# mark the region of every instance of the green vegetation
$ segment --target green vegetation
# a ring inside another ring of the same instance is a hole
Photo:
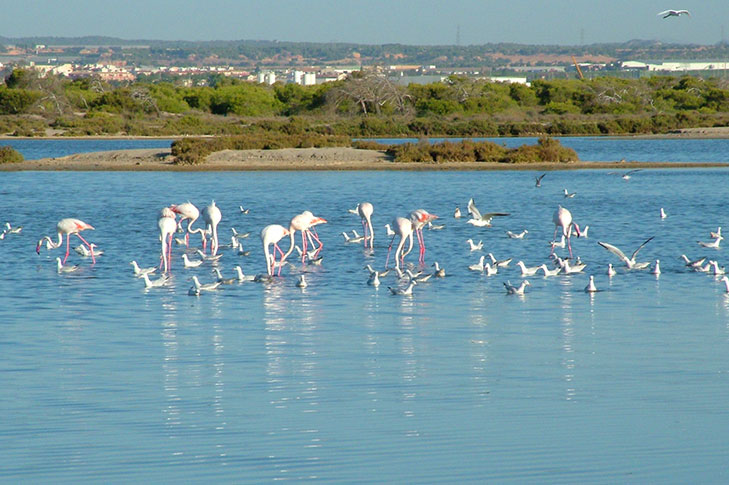
[[[653,77],[637,79],[598,78],[587,80],[535,80],[531,86],[496,83],[453,75],[444,82],[421,85],[400,86],[372,72],[357,72],[345,80],[307,87],[291,84],[262,85],[219,77],[209,86],[188,87],[165,82],[112,85],[96,79],[69,80],[52,76],[41,77],[31,71],[15,70],[0,87],[0,133],[21,136],[45,135],[48,130],[60,136],[116,135],[144,136],[297,134],[360,137],[407,137],[454,136],[464,137],[566,135],[605,135],[665,133],[679,128],[729,126],[729,82],[723,79],[704,79],[692,77]]]
[[[23,155],[11,147],[9,146],[0,146],[0,164],[11,163],[15,163],[22,162],[24,159]]]
[[[464,140],[456,143],[447,141],[433,144],[422,138],[417,144],[410,143],[386,145],[371,141],[352,141],[349,137],[330,135],[293,134],[263,135],[250,135],[209,138],[183,138],[172,143],[172,152],[176,164],[203,164],[210,153],[225,150],[266,149],[323,147],[353,147],[357,149],[376,150],[384,150],[395,162],[408,163],[481,162],[516,163],[528,163],[545,162],[564,163],[580,160],[574,150],[562,146],[558,140],[545,137],[540,138],[537,145],[525,145],[515,149],[509,149],[492,142]]]

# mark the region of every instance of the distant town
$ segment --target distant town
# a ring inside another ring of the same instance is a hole
[[[54,38],[9,39],[0,38],[0,70],[3,80],[14,68],[23,68],[73,79],[94,77],[112,83],[143,81],[166,81],[185,86],[205,86],[217,75],[258,83],[295,83],[307,86],[339,80],[364,67],[377,70],[401,84],[436,82],[453,75],[527,84],[534,79],[549,79],[606,76],[632,78],[657,74],[675,75],[688,73],[708,77],[727,77],[729,46],[723,42],[713,46],[669,45],[648,41],[635,41],[623,44],[601,44],[586,46],[531,46],[508,44],[491,44],[483,46],[363,46],[352,44],[319,44],[266,41],[216,42],[160,42],[97,38],[60,39]]]

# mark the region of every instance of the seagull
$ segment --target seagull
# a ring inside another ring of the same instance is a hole
[[[563,265],[561,266],[563,271],[566,275],[578,273],[582,272],[587,265],[578,261],[573,265],[571,265],[568,259],[563,261]]]
[[[233,267],[237,274],[237,278],[238,282],[253,281],[254,281],[255,277],[254,275],[245,275],[240,265]]]
[[[729,293],[729,279],[727,276],[723,276],[721,280],[725,285],[725,293]]]
[[[575,223],[573,223],[572,235],[577,237],[580,238],[587,238],[590,225],[586,225],[582,230],[579,225]]]
[[[660,265],[660,260],[656,258],[654,266],[651,272],[653,274],[657,276],[661,274]]]
[[[541,266],[530,267],[526,267],[523,261],[519,261],[515,264],[520,268],[522,277],[529,276],[534,276],[541,268]]]
[[[694,269],[702,267],[702,266],[706,259],[706,257],[698,259],[698,260],[691,261],[685,254],[682,254],[681,257],[685,262],[685,265],[690,268]]]
[[[248,214],[250,209],[249,208],[245,209],[241,206],[239,205],[240,212],[243,214]]]
[[[636,170],[631,170],[627,172],[622,173],[622,174],[614,172],[608,172],[608,174],[621,175],[622,178],[626,181],[630,180],[631,176],[635,173],[640,171],[643,169],[634,169]]]
[[[488,255],[487,255],[491,260],[493,265],[497,267],[508,267],[513,258],[511,258],[503,260],[498,261],[494,256],[492,253],[488,253]]]
[[[199,254],[203,261],[212,261],[214,262],[219,260],[222,256],[222,254],[212,255],[207,255],[200,250],[199,249],[195,251]]]
[[[487,277],[488,276],[492,276],[498,274],[498,267],[496,266],[492,266],[491,264],[487,263],[484,266],[484,271]]]
[[[59,274],[62,273],[68,273],[76,271],[81,267],[78,265],[64,265],[62,262],[60,257],[56,257],[57,267],[57,271]]]
[[[666,18],[674,16],[679,17],[679,16],[684,14],[688,16],[690,16],[690,12],[689,11],[684,9],[685,10],[666,10],[657,14],[657,16],[660,16],[665,19]]]
[[[535,177],[535,187],[541,187],[541,182],[546,173],[544,173],[539,176]]]
[[[192,276],[192,280],[196,289],[201,292],[204,291],[210,291],[217,290],[222,283],[218,281],[211,283],[201,284],[197,277],[198,276]]]
[[[509,238],[514,239],[522,239],[528,234],[528,230],[524,230],[520,233],[514,233],[510,231],[507,230],[506,233]]]
[[[91,251],[85,245],[80,245],[74,248],[77,253],[83,257],[91,257],[92,255]],[[100,256],[105,252],[102,250],[98,251],[94,249],[97,247],[95,243],[90,243],[90,248],[94,248],[93,253],[94,256]]]
[[[717,238],[721,236],[721,227],[718,227],[716,232],[710,232],[710,237],[713,238]]]
[[[720,267],[718,266],[718,262],[714,260],[708,262],[711,267],[712,269],[712,274],[716,276],[723,275],[726,273],[724,267]]]
[[[377,287],[381,284],[380,283],[378,272],[375,271],[371,272],[369,277],[367,281],[367,284],[371,286]]]
[[[710,248],[719,249],[721,240],[724,238],[720,235],[714,239],[714,241],[707,243],[708,242],[698,241],[696,242],[701,246],[706,248]]]
[[[145,288],[161,287],[167,284],[169,277],[166,275],[154,280],[150,280],[148,273],[144,273],[140,276],[143,278],[145,284]]]
[[[594,282],[594,276],[590,275],[588,284],[585,288],[584,291],[588,293],[592,293],[598,291],[596,286]]]
[[[233,227],[231,227],[231,230],[233,234],[233,237],[237,239],[242,239],[246,238],[250,236],[250,232],[242,233],[238,233],[236,229]]]
[[[512,285],[509,281],[503,283],[506,289],[508,295],[524,295],[526,286],[531,286],[528,280],[523,280],[520,286],[516,287]]]
[[[454,213],[453,217],[457,219],[462,217],[461,212],[459,207],[456,207]]]
[[[428,281],[433,275],[432,273],[430,274],[425,275],[417,274],[413,274],[411,270],[410,269],[406,269],[406,273],[407,273],[410,279],[415,281],[418,283],[424,283]]]
[[[558,267],[550,271],[546,265],[547,264],[542,264],[539,268],[540,270],[541,268],[544,273],[544,277],[549,277],[558,275],[561,271],[563,267]]]
[[[483,246],[483,243],[481,239],[478,244],[475,244],[472,239],[467,239],[465,242],[469,244],[470,250],[471,252],[479,250],[482,250]]]
[[[219,269],[214,267],[213,272],[216,276],[218,282],[225,285],[229,285],[234,283],[239,280],[237,279],[239,278],[223,278],[221,273]]]
[[[445,228],[445,224],[436,225],[434,224],[430,221],[428,221],[427,226],[429,230],[441,230]]]
[[[306,283],[305,275],[303,274],[301,274],[298,279],[296,285],[297,287],[302,288],[302,289],[307,287],[308,285],[307,281]]]
[[[663,219],[667,218],[667,215],[663,208],[660,208],[660,218]]]
[[[134,260],[129,263],[133,266],[133,268],[135,276],[139,277],[140,278],[145,274],[149,274],[153,273],[158,269],[155,267],[140,268],[135,260]]]
[[[188,259],[187,254],[182,254],[182,258],[184,262],[184,267],[187,268],[193,268],[198,267],[203,264],[203,260],[192,260],[192,261]]]
[[[566,239],[564,233],[561,237],[561,238],[560,242],[552,241],[549,244],[552,249],[557,248],[565,248],[566,244]]]
[[[399,295],[403,296],[412,295],[412,292],[413,288],[417,283],[415,280],[411,279],[407,287],[403,289],[404,288],[396,288],[388,287],[388,288],[393,295]]]
[[[395,236],[395,232],[392,229],[389,223],[385,225],[387,237],[391,237]]]
[[[466,222],[477,227],[490,227],[493,217],[502,216],[509,216],[509,213],[502,213],[496,212],[484,214],[482,215],[475,205],[473,198],[470,198],[468,205],[468,212],[473,217]]]
[[[388,269],[383,271],[378,272],[372,268],[373,267],[369,264],[363,267],[365,268],[363,269],[367,269],[370,274],[374,273],[378,273],[378,277],[383,277],[387,276],[390,272],[392,270]]]
[[[564,198],[573,198],[576,196],[576,192],[569,193],[567,189],[565,187],[564,192]]]
[[[614,276],[618,273],[616,271],[613,267],[612,263],[609,263],[608,266],[607,273],[608,277],[612,278]]]
[[[634,269],[638,270],[647,268],[650,264],[649,262],[643,262],[637,263],[635,259],[639,251],[649,242],[655,237],[653,235],[645,241],[632,253],[631,258],[626,257],[624,253],[617,247],[608,243],[598,241],[599,245],[616,255],[620,260],[624,262],[629,269]]]
[[[355,215],[359,215],[359,204],[357,204],[354,209],[347,209],[348,213],[354,214]]]
[[[441,278],[446,276],[446,273],[444,268],[440,267],[438,262],[436,260],[433,265],[435,268],[435,270],[433,274],[435,277]]]
[[[483,272],[485,267],[484,268],[484,264],[485,256],[482,255],[480,258],[478,263],[473,264],[469,266],[469,270],[474,271]]]
[[[5,224],[6,228],[4,232],[6,234],[18,234],[22,231],[23,227],[24,226],[17,226],[15,227],[11,226],[10,222],[6,222]]]

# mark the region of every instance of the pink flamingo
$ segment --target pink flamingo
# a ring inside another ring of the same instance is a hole
[[[171,243],[172,237],[177,228],[176,215],[172,209],[165,207],[160,212],[160,216],[158,219],[158,225],[160,233],[161,245],[161,255],[160,268],[164,267],[164,273],[169,272],[171,265]]]
[[[56,242],[52,241],[50,236],[45,236],[37,243],[36,251],[39,255],[41,245],[44,241],[48,241],[48,246],[53,249],[60,247],[63,242],[63,235],[66,235],[67,249],[62,264],[65,264],[69,254],[70,248],[70,235],[76,235],[88,247],[92,258],[92,264],[95,264],[95,258],[93,248],[79,233],[84,230],[89,229],[93,231],[94,227],[78,219],[72,218],[64,218],[58,222],[56,228],[58,237]]]
[[[412,250],[413,244],[413,240],[412,236],[413,230],[413,223],[408,219],[400,217],[396,217],[391,223],[394,228],[394,234],[388,249],[388,253],[385,266],[386,269],[388,266],[390,254],[395,237],[399,235],[400,239],[395,255],[396,268],[400,269],[400,265],[403,261],[405,256]],[[406,239],[409,239],[409,247],[407,251],[403,253],[403,247]]]
[[[438,218],[438,216],[427,212],[423,209],[418,209],[410,213],[409,218],[412,223],[412,225],[418,239],[419,247],[419,263],[424,263],[425,246],[422,228],[429,222]]]
[[[217,227],[222,218],[221,210],[216,206],[213,200],[211,204],[203,209],[202,216],[206,224],[206,228],[212,232],[211,241],[211,254],[216,256],[218,248],[218,242]]]
[[[186,247],[189,247],[189,234],[201,233],[202,237],[204,251],[206,248],[206,239],[202,228],[191,229],[192,224],[200,217],[200,210],[189,201],[178,205],[171,205],[170,209],[177,214],[182,215],[178,223],[178,227],[181,227],[183,221],[187,220],[185,239]]]
[[[264,227],[260,234],[267,266],[267,274],[272,277],[276,263],[276,250],[281,254],[281,263],[285,260],[284,253],[277,244],[281,239],[289,234],[289,230],[278,224],[273,224]],[[270,244],[274,246],[273,254],[270,253],[269,248]],[[278,276],[280,276],[281,266],[279,266]]]
[[[282,259],[284,260],[290,255],[294,248],[295,242],[295,233],[297,230],[301,232],[302,242],[302,264],[306,258],[308,243],[308,239],[313,238],[319,245],[314,254],[318,255],[321,250],[323,245],[315,232],[312,234],[311,230],[313,226],[327,222],[325,219],[315,216],[310,211],[306,211],[293,217],[290,222],[289,233],[291,242],[290,247]],[[313,240],[311,245],[315,245]]]
[[[368,227],[369,229],[369,234],[370,248],[373,248],[374,240],[374,234],[373,227],[371,221],[371,217],[373,213],[373,205],[368,202],[363,202],[358,205],[357,210],[360,217],[362,221],[364,236],[364,248],[367,249],[368,237]]]
[[[562,233],[566,238],[571,259],[572,257],[572,251],[570,242],[570,238],[572,230],[573,220],[570,211],[560,205],[553,215],[553,221],[555,225],[553,240],[555,240],[558,228],[562,227]],[[554,253],[554,246],[553,244],[551,253]]]

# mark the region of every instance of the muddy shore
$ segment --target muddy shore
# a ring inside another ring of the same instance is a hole
[[[307,148],[299,149],[222,151],[210,155],[204,164],[196,165],[175,165],[169,149],[136,149],[75,154],[63,157],[28,160],[18,163],[0,165],[0,171],[291,171],[326,170],[423,170],[429,171],[448,170],[565,170],[611,168],[617,169],[646,168],[729,167],[726,163],[661,163],[629,161],[513,164],[475,162],[419,163],[395,163],[382,151],[347,148]]]

